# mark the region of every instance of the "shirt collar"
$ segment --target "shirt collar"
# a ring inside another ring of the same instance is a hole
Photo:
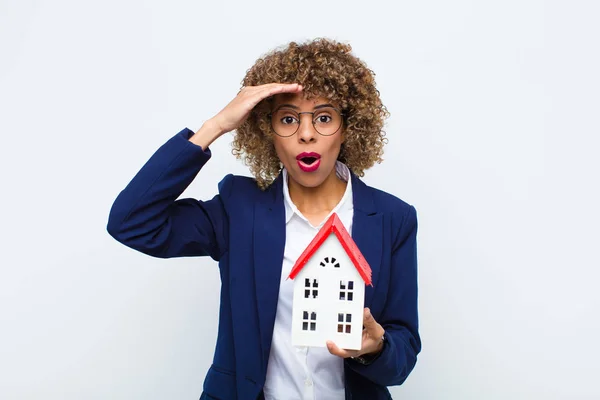
[[[352,181],[350,178],[350,170],[345,164],[337,160],[335,165],[337,177],[341,179],[347,183],[345,191],[340,201],[319,227],[334,213],[338,213],[343,210],[353,210],[352,195]],[[287,224],[293,216],[295,214],[309,224],[308,220],[300,212],[292,201],[289,193],[288,178],[287,170],[284,167],[282,171],[283,179],[283,188],[285,211],[285,220]]]

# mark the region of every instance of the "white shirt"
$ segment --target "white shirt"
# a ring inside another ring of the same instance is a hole
[[[347,182],[345,193],[339,203],[318,226],[314,226],[304,217],[291,200],[289,193],[287,170],[283,170],[283,184],[286,225],[286,239],[275,323],[264,391],[266,400],[336,400],[345,398],[344,375],[344,362],[342,358],[330,354],[323,342],[323,347],[294,347],[291,343],[291,324],[294,281],[287,278],[296,261],[331,215],[336,212],[347,230],[351,235],[353,212],[352,189],[349,168],[337,160],[336,167],[337,176]]]

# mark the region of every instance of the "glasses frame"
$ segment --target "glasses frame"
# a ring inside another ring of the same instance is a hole
[[[311,122],[315,131],[320,135],[326,137],[335,135],[341,129],[344,124],[344,120],[345,114],[338,108],[331,106],[326,107],[333,109],[340,115],[341,119],[340,125],[336,131],[332,133],[327,135],[323,134],[316,128],[314,120],[314,114],[323,110],[318,110],[311,112],[298,112],[293,110],[299,117],[303,114],[311,114]],[[276,132],[273,126],[272,118],[273,114],[285,107],[280,107],[267,114],[270,122],[270,128],[277,136],[282,137],[290,137],[295,135],[298,131],[302,122],[301,118],[299,118],[299,122],[296,130],[292,134],[288,135],[282,135]]]

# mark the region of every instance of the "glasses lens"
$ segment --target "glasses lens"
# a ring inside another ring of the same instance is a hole
[[[292,110],[286,109],[279,109],[272,114],[271,119],[271,124],[274,131],[277,135],[286,137],[293,135],[297,131],[299,126],[300,120],[298,113]]]
[[[340,114],[336,109],[331,107],[326,107],[328,108],[323,108],[316,111],[313,116],[313,124],[318,133],[325,136],[329,136],[335,134],[340,128],[342,124],[342,118]]]

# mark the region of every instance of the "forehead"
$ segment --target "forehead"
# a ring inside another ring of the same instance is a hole
[[[298,107],[304,109],[306,108],[311,109],[319,105],[331,103],[329,99],[322,97],[313,97],[309,99],[305,93],[285,93],[281,94],[273,95],[273,107],[275,108],[283,104],[290,104]]]

